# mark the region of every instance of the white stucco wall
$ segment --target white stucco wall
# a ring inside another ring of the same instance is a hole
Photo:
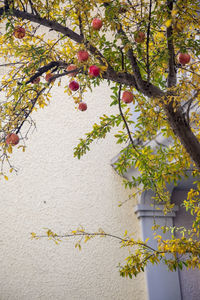
[[[91,148],[90,152],[80,160],[73,158],[73,148],[77,143],[78,139],[91,129],[92,124],[104,113],[112,113],[117,108],[109,108],[107,103],[109,99],[107,87],[97,89],[85,99],[88,105],[88,109],[85,113],[75,110],[73,100],[63,93],[63,88],[54,89],[52,101],[48,107],[33,114],[37,124],[37,130],[30,137],[27,143],[28,148],[24,154],[20,149],[14,152],[13,159],[15,166],[19,167],[18,175],[10,174],[8,183],[4,180],[0,180],[0,200],[1,204],[0,217],[0,300],[69,300],[73,299],[90,300],[114,299],[127,300],[146,300],[146,292],[143,274],[132,280],[121,278],[118,273],[117,264],[127,256],[127,250],[119,248],[118,241],[107,238],[95,239],[84,244],[81,252],[74,248],[75,241],[73,239],[63,242],[57,246],[52,242],[45,239],[36,241],[30,239],[30,232],[43,233],[43,227],[47,227],[58,233],[62,233],[75,229],[80,225],[84,226],[87,230],[94,231],[101,227],[107,232],[122,235],[126,229],[130,232],[134,232],[136,239],[140,234],[139,224],[134,213],[134,201],[128,201],[123,207],[118,207],[119,202],[127,199],[130,192],[122,188],[122,179],[115,172],[110,165],[110,159],[119,152],[121,146],[115,145],[115,141],[111,133],[105,140],[96,142]]]

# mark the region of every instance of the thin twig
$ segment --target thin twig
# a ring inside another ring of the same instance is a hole
[[[150,70],[149,55],[149,41],[150,35],[151,19],[151,14],[152,4],[152,0],[150,0],[149,7],[149,16],[148,21],[147,36],[146,46],[147,52],[146,56],[147,72],[147,81],[149,84],[150,78]]]
[[[121,92],[122,86],[120,83],[119,87],[118,96],[118,105],[120,113],[121,116],[124,122],[129,138],[132,145],[132,146],[136,151],[137,153],[137,149],[136,147],[133,139],[128,125],[123,113],[121,106]]]
[[[168,64],[169,71],[168,78],[168,88],[170,88],[174,86],[176,86],[177,80],[176,70],[175,57],[173,39],[173,29],[171,24],[168,28],[167,26],[167,41],[168,53],[169,57]],[[171,17],[171,12],[173,8],[173,0],[167,0],[168,13],[169,17],[170,19]]]
[[[43,93],[46,88],[44,88],[38,92],[37,96],[33,99],[31,108],[29,112],[25,115],[25,119],[23,120],[21,124],[17,129],[16,133],[20,133],[19,132],[24,123],[31,113],[36,103],[39,96]]]

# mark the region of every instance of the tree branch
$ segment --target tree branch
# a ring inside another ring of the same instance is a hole
[[[105,79],[112,80],[116,82],[129,85],[135,87],[138,91],[142,92],[145,96],[152,97],[156,97],[163,96],[163,92],[157,87],[153,85],[142,80],[141,76],[140,71],[135,58],[133,55],[132,50],[129,50],[129,54],[134,72],[134,75],[128,74],[119,73],[115,72],[111,65],[109,64],[99,50],[87,41],[86,42],[86,48],[99,60],[102,65],[108,65],[108,70],[101,76]],[[11,11],[13,16],[24,19],[34,22],[61,33],[78,43],[83,43],[83,37],[70,29],[62,25],[55,21],[48,20],[44,18],[39,17],[38,15],[34,15],[27,12],[25,12],[18,10],[14,9]],[[5,12],[5,8],[0,8],[0,16]]]
[[[45,73],[51,69],[55,67],[63,66],[65,67],[69,66],[67,65],[69,64],[61,61],[53,61],[51,62],[45,66],[42,67],[38,69],[38,71],[32,76],[30,78],[26,83],[26,84],[30,83],[35,79],[40,76],[44,73]],[[73,71],[74,73],[74,70]]]
[[[150,69],[149,54],[149,41],[150,35],[151,19],[151,14],[152,4],[152,0],[150,0],[149,9],[148,27],[147,30],[147,40],[146,42],[147,54],[146,58],[147,62],[146,61],[147,67],[147,82],[151,81],[150,80]]]
[[[39,16],[39,15],[33,4],[31,0],[28,0],[29,3],[33,14],[35,13],[35,14]]]
[[[38,92],[36,97],[32,100],[32,105],[28,113],[26,114],[24,119],[20,125],[17,129],[16,134],[19,133],[19,132],[21,129],[24,123],[31,113],[36,103],[39,96],[43,93],[46,88],[44,88]]]
[[[169,71],[168,76],[168,88],[175,86],[176,86],[177,80],[176,72],[175,57],[173,41],[173,29],[171,24],[168,28],[167,26],[167,41],[168,53],[169,57],[168,64]],[[170,20],[171,18],[171,12],[173,8],[173,0],[167,0],[168,13]]]
[[[67,27],[64,26],[55,21],[51,20],[48,20],[37,15],[15,9],[13,9],[12,11],[11,9],[11,14],[16,17],[19,18],[31,21],[44,26],[48,28],[52,29],[63,34],[78,43],[84,42],[83,41],[83,37],[80,35],[76,33]],[[0,15],[4,15],[3,14],[6,9],[7,8],[0,8]]]
[[[126,120],[123,114],[121,106],[121,89],[122,87],[120,83],[118,94],[118,103],[120,114],[122,118],[128,134],[128,136],[132,145],[132,146],[136,151],[137,153],[137,151],[133,138],[132,138],[130,130]]]
[[[130,48],[127,53],[132,67],[133,73],[132,78],[134,78],[133,82],[128,83],[128,85],[133,86],[140,92],[144,94],[146,96],[151,98],[152,97],[159,97],[164,96],[164,92],[162,92],[162,90],[147,81],[143,80],[140,71],[139,66],[138,66],[136,57],[133,54],[133,50],[134,49]],[[130,42],[129,41],[129,40],[120,23],[120,28],[118,29],[118,33],[122,35],[124,39],[125,44]],[[115,81],[117,82],[124,83],[120,81],[119,81]]]
[[[194,96],[189,99],[186,104],[188,105],[187,110],[185,113],[187,120],[187,122],[190,126],[190,117],[189,116],[191,107],[193,102],[196,98],[198,95],[200,91],[200,90],[196,90],[198,91],[194,94]]]

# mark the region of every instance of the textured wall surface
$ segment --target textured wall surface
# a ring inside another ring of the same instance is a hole
[[[94,239],[83,245],[82,252],[74,248],[75,239],[64,241],[59,245],[45,239],[35,240],[30,240],[30,232],[43,233],[43,228],[47,227],[58,233],[64,233],[76,228],[80,225],[84,226],[87,230],[94,231],[101,227],[107,232],[122,235],[126,229],[136,237],[140,236],[139,223],[134,213],[134,200],[126,202],[122,207],[118,207],[119,202],[127,199],[130,191],[126,191],[122,185],[122,178],[117,175],[110,165],[110,159],[120,151],[120,146],[116,145],[112,133],[104,140],[95,142],[88,154],[80,160],[73,158],[73,148],[77,143],[78,139],[91,129],[92,124],[104,113],[113,113],[115,108],[108,109],[107,101],[110,101],[107,86],[103,88],[97,88],[95,92],[86,96],[85,100],[88,104],[88,110],[84,112],[77,111],[74,106],[73,101],[64,93],[62,88],[54,89],[53,97],[49,106],[43,110],[39,111],[33,116],[37,123],[37,130],[29,137],[26,153],[19,150],[14,151],[13,159],[14,165],[19,168],[18,175],[10,174],[8,182],[1,180],[0,185],[0,199],[1,203],[0,218],[0,300],[69,300],[73,299],[90,300],[114,299],[127,300],[146,300],[146,294],[144,278],[143,274],[132,280],[120,278],[117,267],[118,263],[124,259],[128,253],[126,249],[120,249],[119,243],[115,240],[107,238]]]

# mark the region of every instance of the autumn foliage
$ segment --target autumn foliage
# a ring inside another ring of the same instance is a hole
[[[1,2],[0,10],[2,34],[0,36],[0,57],[9,70],[1,80],[2,101],[0,105],[1,155],[1,175],[7,177],[4,166],[6,162],[12,172],[13,168],[11,161],[12,145],[20,144],[14,148],[25,150],[25,140],[29,135],[29,126],[34,126],[31,112],[48,105],[51,98],[51,89],[60,87],[63,78],[68,79],[65,90],[74,102],[74,108],[79,112],[88,110],[85,92],[94,89],[105,81],[109,83],[112,95],[107,104],[118,107],[120,113],[109,116],[105,113],[86,136],[80,140],[74,151],[74,156],[79,158],[87,152],[94,140],[104,138],[113,127],[119,127],[119,132],[115,135],[117,143],[126,144],[116,164],[116,169],[121,175],[129,168],[137,168],[140,174],[130,182],[125,182],[126,187],[137,189],[137,193],[150,189],[155,193],[155,201],[165,203],[165,213],[173,207],[167,189],[168,184],[175,184],[182,178],[190,176],[196,181],[195,188],[189,192],[188,197],[182,204],[194,215],[193,227],[187,232],[188,239],[183,238],[164,241],[158,236],[158,249],[150,249],[147,242],[136,241],[126,236],[123,240],[123,246],[137,246],[138,250],[131,255],[126,265],[120,271],[122,276],[131,276],[143,271],[147,263],[158,263],[163,260],[171,270],[181,267],[183,262],[188,267],[200,267],[199,235],[200,213],[199,209],[200,133],[199,108],[200,96],[200,43],[199,36],[200,32],[199,1],[195,0],[121,1],[89,0],[81,1],[76,0],[64,1],[60,0],[38,1],[13,0]],[[151,147],[151,141],[155,141],[158,135],[166,140],[168,144],[157,143],[155,147]],[[191,259],[182,260],[181,265],[177,255],[190,253]],[[10,141],[12,132],[20,135],[20,141]],[[137,119],[133,118],[130,108],[133,103],[132,110],[137,111]],[[166,259],[167,254],[171,254],[170,260]]]

